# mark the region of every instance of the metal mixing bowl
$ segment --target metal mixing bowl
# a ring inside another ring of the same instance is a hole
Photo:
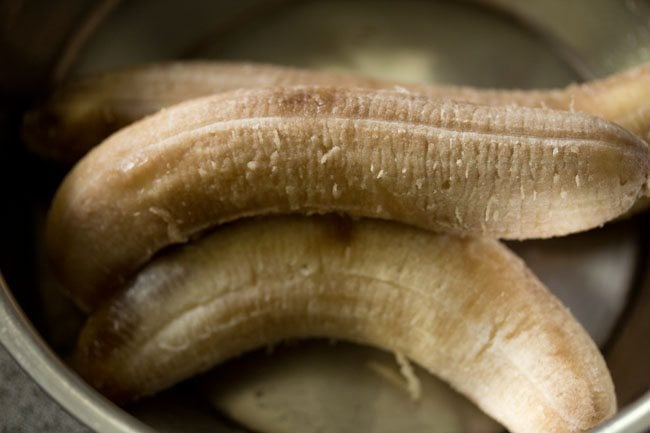
[[[107,1],[74,0],[44,1],[0,0],[0,95],[0,167],[3,202],[0,253],[0,341],[28,374],[65,409],[92,429],[102,432],[145,432],[153,429],[103,398],[70,371],[51,347],[62,350],[56,333],[49,332],[47,297],[38,288],[43,266],[39,261],[40,229],[43,213],[65,170],[28,155],[19,140],[20,115],[55,83],[73,75],[134,63],[177,58],[212,57],[286,63],[324,69],[348,69],[395,78],[490,86],[548,87],[603,76],[650,59],[650,3],[642,0],[510,0],[441,2],[437,14],[381,13],[382,7],[424,8],[418,0],[388,3],[380,1],[335,2],[288,0],[203,1],[161,2],[155,0]],[[650,279],[649,269],[650,222],[646,214],[601,230],[599,234],[580,235],[562,240],[511,244],[572,309],[603,346],[619,389],[619,400],[627,407],[597,432],[641,432],[650,427],[650,394],[642,395],[649,386]],[[318,4],[309,12],[317,18],[305,26],[300,10],[308,3]],[[154,416],[137,414],[149,424],[165,428]],[[317,36],[336,29],[325,42]],[[616,297],[607,290],[615,286]]]

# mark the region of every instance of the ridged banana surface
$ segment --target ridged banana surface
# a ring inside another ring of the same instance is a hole
[[[650,65],[643,65],[607,78],[554,90],[503,90],[392,82],[349,74],[337,74],[262,64],[194,61],[144,65],[89,76],[69,83],[59,88],[40,106],[27,114],[23,131],[25,139],[32,150],[45,157],[64,162],[74,162],[114,131],[161,109],[194,98],[237,89],[300,85],[314,85],[367,88],[372,89],[400,89],[433,97],[497,106],[520,106],[584,112],[615,122],[647,140],[650,136]]]
[[[553,237],[597,227],[628,210],[647,189],[650,159],[646,143],[615,124],[584,114],[539,109],[481,106],[435,99],[404,92],[320,87],[296,87],[234,91],[184,103],[156,114],[118,132],[93,151],[72,170],[57,193],[48,220],[47,245],[56,273],[67,290],[84,306],[94,307],[160,250],[172,244],[184,242],[221,223],[247,216],[278,213],[318,213],[339,212],[357,216],[394,220],[437,231],[513,239]]]
[[[589,429],[614,413],[616,406],[612,382],[602,357],[586,332],[513,253],[494,240],[440,235],[393,223],[368,220],[353,221],[324,217],[282,217],[239,222],[219,229],[213,234],[150,262],[121,293],[91,316],[83,331],[75,355],[75,366],[92,385],[116,401],[125,402],[152,394],[243,352],[291,338],[330,337],[365,344],[400,353],[446,381],[513,432],[577,432]]]

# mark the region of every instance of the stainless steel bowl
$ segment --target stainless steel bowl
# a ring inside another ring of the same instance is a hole
[[[50,295],[40,292],[43,265],[39,262],[40,228],[45,208],[65,169],[51,166],[28,155],[21,146],[19,135],[20,114],[56,83],[72,75],[134,63],[168,59],[202,57],[255,60],[319,68],[348,69],[397,78],[490,86],[549,87],[605,75],[650,60],[650,4],[642,0],[501,0],[428,2],[424,0],[400,1],[249,0],[234,2],[133,0],[128,2],[77,0],[51,2],[0,0],[0,93],[1,182],[4,201],[0,265],[5,278],[0,278],[0,341],[28,374],[70,413],[92,429],[102,432],[144,432],[166,427],[156,413],[136,412],[148,425],[104,399],[68,369],[55,352],[64,350],[64,340],[48,329]],[[650,428],[650,393],[650,357],[647,340],[650,330],[649,220],[647,215],[606,227],[598,232],[550,241],[537,241],[512,245],[571,308],[603,346],[619,389],[619,399],[626,407],[597,432],[640,432]]]

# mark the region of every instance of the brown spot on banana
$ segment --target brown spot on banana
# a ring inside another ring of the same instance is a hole
[[[248,350],[291,338],[334,337],[401,353],[449,383],[513,432],[583,432],[614,414],[616,407],[613,385],[603,359],[588,335],[556,298],[551,295],[517,257],[495,240],[441,235],[393,223],[369,220],[350,222],[351,239],[342,243],[326,218],[282,217],[233,223],[204,238],[151,261],[123,291],[91,316],[81,335],[75,356],[75,366],[92,385],[113,399],[124,402],[154,393]]]
[[[390,84],[379,80],[351,75],[316,72],[287,67],[241,63],[213,62],[181,62],[132,67],[95,75],[69,83],[54,91],[41,106],[25,115],[23,131],[23,139],[35,153],[47,158],[66,163],[73,163],[113,132],[161,109],[190,99],[242,88],[259,88],[289,85],[347,85],[357,87],[381,88]]]
[[[23,135],[26,142],[33,151],[48,158],[69,163],[77,160],[112,132],[162,108],[194,98],[236,89],[299,85],[330,85],[376,89],[400,89],[439,98],[447,98],[484,105],[510,105],[584,112],[615,122],[646,139],[650,138],[650,65],[646,65],[600,80],[556,90],[502,90],[392,82],[347,74],[335,74],[277,66],[242,63],[202,62],[185,62],[139,66],[96,75],[68,83],[54,92],[45,103],[25,116]]]
[[[432,230],[515,239],[557,236],[598,226],[626,211],[636,200],[647,181],[649,162],[645,143],[614,124],[584,114],[521,108],[476,106],[398,92],[302,87],[237,91],[188,102],[154,115],[113,135],[78,164],[65,179],[54,200],[47,226],[47,248],[54,268],[65,288],[85,307],[96,306],[156,252],[173,243],[181,243],[218,224],[247,216],[275,213],[337,213],[396,220]]]

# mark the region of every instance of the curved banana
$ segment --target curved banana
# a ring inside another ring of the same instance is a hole
[[[80,336],[73,364],[91,384],[117,402],[126,402],[159,391],[245,351],[287,339],[323,336],[361,343],[401,353],[449,383],[513,432],[583,432],[615,413],[616,405],[612,382],[604,362],[592,340],[559,301],[549,293],[516,256],[496,241],[439,235],[394,223],[368,220],[354,221],[326,218],[286,217],[239,222],[149,263],[125,290],[91,316]]]
[[[65,163],[75,162],[113,132],[163,108],[199,97],[242,88],[259,88],[289,85],[347,85],[357,87],[381,88],[389,84],[370,78],[303,70],[294,68],[244,63],[214,62],[172,62],[172,63],[138,66],[95,75],[77,81],[73,81],[56,90],[41,106],[25,115],[23,130],[23,138],[32,151],[46,158]]]
[[[585,112],[615,122],[646,139],[650,138],[650,65],[644,65],[604,79],[582,84],[574,84],[560,90],[502,90],[392,82],[347,74],[336,74],[260,64],[212,62],[181,62],[133,67],[88,77],[68,84],[55,91],[44,104],[26,115],[23,131],[24,139],[33,151],[45,157],[64,162],[74,162],[114,131],[162,108],[198,97],[235,89],[298,85],[330,85],[376,89],[392,89],[399,88],[433,97],[446,98],[486,105],[511,105]]]
[[[111,288],[128,278],[156,252],[172,243],[182,243],[215,225],[247,216],[275,213],[339,213],[395,220],[438,231],[516,239],[556,236],[593,228],[627,211],[645,189],[650,163],[645,143],[614,124],[582,114],[546,110],[485,107],[438,100],[396,92],[307,87],[234,91],[190,102],[166,110],[120,131],[92,152],[71,171],[56,194],[48,219],[47,248],[56,273],[67,290],[83,305],[93,307],[111,294]]]

